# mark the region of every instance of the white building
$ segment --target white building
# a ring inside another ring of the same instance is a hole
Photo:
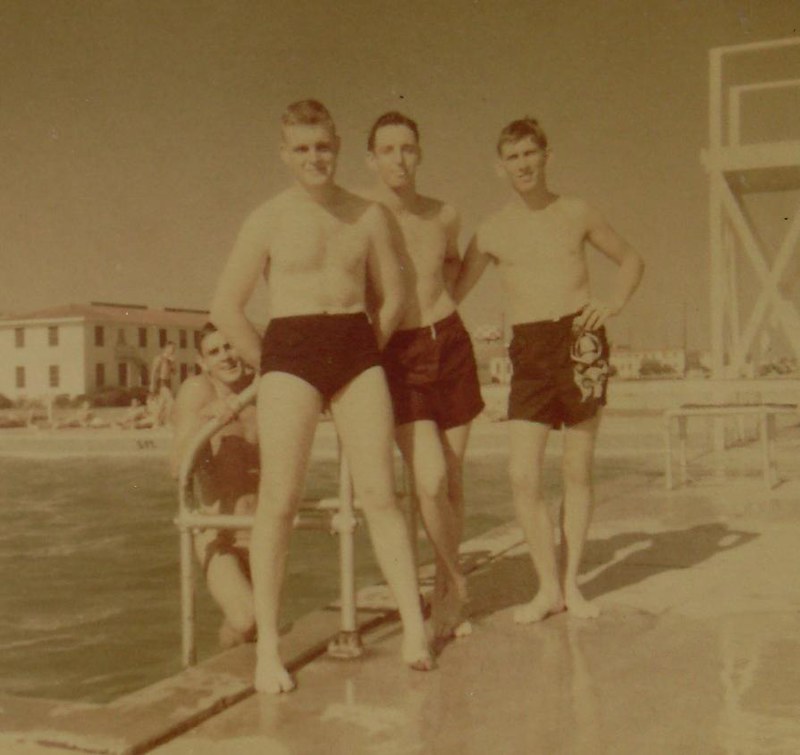
[[[175,342],[177,373],[173,389],[194,371],[196,337],[207,318],[206,312],[173,308],[151,309],[144,306],[107,303],[73,304],[0,318],[0,393],[11,399],[34,398],[57,394],[81,395],[106,386],[148,386],[150,364],[168,341]]]

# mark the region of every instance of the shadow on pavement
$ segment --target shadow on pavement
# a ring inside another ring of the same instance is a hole
[[[688,569],[719,554],[744,545],[758,537],[758,533],[736,530],[721,522],[713,522],[681,529],[658,532],[630,532],[587,542],[581,572],[597,572],[587,581],[582,583],[583,594],[590,599],[633,585],[663,572],[679,569]],[[471,600],[470,613],[476,618],[532,599],[538,587],[538,581],[533,571],[530,557],[527,553],[500,557],[469,575]]]

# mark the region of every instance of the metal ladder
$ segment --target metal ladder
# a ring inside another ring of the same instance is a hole
[[[194,471],[198,456],[204,444],[226,424],[216,418],[206,423],[192,440],[180,465],[178,495],[178,512],[174,522],[179,531],[181,615],[181,657],[184,668],[196,664],[196,635],[195,626],[196,610],[193,547],[194,533],[204,529],[252,529],[254,516],[250,515],[221,515],[207,514],[200,511],[198,497],[195,490]],[[297,528],[323,530],[337,533],[339,538],[340,604],[340,630],[327,646],[329,654],[338,658],[355,658],[362,654],[362,645],[356,618],[356,607],[354,556],[354,536],[358,521],[351,477],[339,446],[339,496],[303,502],[293,524]],[[416,564],[418,562],[416,505],[411,495],[405,492],[402,496]],[[232,408],[236,414],[256,399],[257,381],[237,396]],[[404,469],[405,491],[410,490],[408,471]]]

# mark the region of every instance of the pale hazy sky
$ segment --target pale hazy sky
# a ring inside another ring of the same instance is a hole
[[[365,137],[372,120],[386,109],[401,109],[420,123],[425,159],[419,177],[420,190],[451,200],[461,211],[465,241],[483,216],[507,199],[507,189],[493,171],[493,144],[504,123],[528,113],[541,119],[553,146],[550,179],[555,191],[586,196],[644,254],[648,267],[645,283],[629,309],[612,327],[612,337],[638,346],[680,343],[683,307],[688,313],[689,346],[705,346],[708,328],[707,180],[698,158],[707,141],[707,51],[709,47],[800,35],[799,0],[565,0],[381,2],[146,0],[4,0],[0,5],[0,166],[4,187],[0,210],[1,312],[19,312],[51,305],[97,300],[205,308],[241,220],[257,203],[284,186],[287,179],[277,155],[277,117],[288,102],[309,96],[323,100],[333,113],[344,141],[339,176],[344,185],[362,187],[371,180],[364,166]],[[470,324],[499,321],[499,288],[491,270],[464,310]],[[609,269],[599,266],[599,289],[605,285]]]

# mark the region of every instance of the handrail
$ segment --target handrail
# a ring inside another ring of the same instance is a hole
[[[195,611],[193,542],[194,530],[211,528],[252,529],[254,517],[250,515],[228,515],[199,513],[195,504],[193,475],[200,451],[213,435],[221,429],[230,419],[214,418],[204,424],[190,442],[179,465],[178,488],[178,514],[175,520],[180,539],[180,569],[182,662],[185,667],[196,664]],[[348,468],[340,452],[339,493],[338,498],[326,498],[314,502],[318,509],[330,513],[327,530],[338,532],[340,540],[340,630],[329,646],[329,653],[337,657],[351,658],[360,655],[362,650],[360,636],[357,630],[354,564],[354,534],[357,523],[352,485]],[[257,392],[257,380],[229,402],[234,416],[255,400]],[[295,520],[294,527],[304,527],[299,516]]]
[[[193,530],[200,526],[199,515],[193,512],[194,494],[194,486],[193,475],[199,452],[215,433],[227,424],[230,418],[216,417],[205,423],[193,438],[185,451],[179,467],[178,482],[178,514],[174,522],[179,529],[180,551],[181,634],[182,662],[184,667],[196,664],[195,608],[193,543]],[[231,401],[231,408],[235,415],[256,399],[257,381],[255,381]],[[240,525],[252,526],[252,517],[246,517],[250,522],[240,521],[232,522],[233,517],[223,516],[201,520],[204,526],[219,525],[222,520],[227,527]],[[234,517],[239,520],[244,520],[245,517]]]
[[[211,419],[202,426],[185,451],[179,469],[179,508],[181,512],[188,510],[187,501],[193,499],[193,486],[192,477],[198,454],[201,449],[215,433],[222,429],[230,418],[217,417]],[[257,393],[258,381],[254,381],[249,386],[236,396],[229,404],[234,416],[255,400]]]

